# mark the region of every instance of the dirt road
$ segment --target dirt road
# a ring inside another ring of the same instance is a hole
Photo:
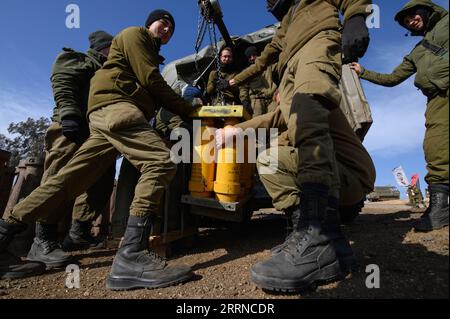
[[[367,204],[363,214],[350,226],[345,226],[344,230],[350,239],[362,269],[341,282],[328,285],[302,295],[271,295],[257,288],[249,279],[249,270],[253,264],[269,256],[269,250],[285,239],[284,221],[279,215],[257,214],[250,223],[244,227],[219,227],[202,229],[191,248],[182,248],[174,250],[173,261],[192,265],[196,275],[193,281],[175,287],[153,290],[139,290],[128,292],[112,292],[105,289],[105,281],[116,250],[106,249],[95,253],[79,252],[74,254],[79,260],[81,267],[81,289],[65,289],[66,272],[62,271],[49,273],[40,277],[12,281],[6,280],[0,281],[0,298],[65,298],[110,299],[123,298],[136,299],[147,298],[151,299],[184,298],[241,299],[245,298],[256,299],[340,298],[449,298],[449,228],[425,234],[412,232],[412,220],[420,216],[419,212],[415,212],[401,202]],[[366,287],[367,265],[378,265],[380,272],[380,289],[370,289]]]

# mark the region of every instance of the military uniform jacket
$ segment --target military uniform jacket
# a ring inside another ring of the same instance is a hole
[[[448,12],[441,7],[427,0],[413,0],[406,5],[399,13],[418,5],[429,7],[433,12],[430,17],[426,31],[423,40],[419,42],[409,55],[406,56],[401,64],[390,74],[381,74],[364,69],[360,77],[374,83],[386,86],[394,86],[404,81],[411,76],[416,73],[415,86],[421,90],[425,96],[432,98],[437,95],[446,92],[449,88],[449,61],[448,57],[449,43],[448,23],[449,21]]]
[[[64,48],[62,53],[58,55],[52,68],[51,82],[56,105],[52,117],[53,121],[60,122],[62,118],[71,117],[77,117],[85,120],[86,116],[91,77],[92,78],[95,72],[101,68],[106,59],[101,53],[91,49],[86,53],[77,52],[71,49]]]
[[[218,92],[216,88],[217,86],[217,82],[218,74],[216,70],[210,72],[207,88],[207,92],[210,96],[214,105],[220,102],[218,96]],[[237,87],[230,87],[222,91],[225,103],[230,104],[234,104],[239,105],[241,102],[241,90]],[[236,76],[238,72],[233,70],[227,71],[222,70],[221,75],[222,79],[228,80],[228,81],[232,79]]]
[[[288,62],[305,44],[322,31],[331,30],[341,31],[342,27],[339,17],[339,12],[342,12],[346,20],[356,15],[369,15],[368,6],[373,2],[369,0],[302,0],[297,4],[293,5],[283,19],[279,28],[276,34],[272,40],[265,48],[261,55],[253,65],[243,71],[235,77],[236,84],[239,85],[256,75],[262,73],[270,65],[277,62],[277,73],[282,77]]]
[[[176,114],[186,116],[193,110],[192,105],[176,94],[163,78],[159,70],[161,59],[159,52],[161,44],[160,39],[154,37],[149,30],[143,27],[131,27],[124,30],[113,39],[108,60],[104,65],[102,69],[98,71],[91,81],[91,89],[89,97],[88,112],[113,104],[121,102],[128,102],[137,106],[144,114],[149,121],[154,116],[156,109],[163,107]]]

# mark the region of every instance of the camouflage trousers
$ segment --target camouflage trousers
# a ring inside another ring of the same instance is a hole
[[[272,148],[258,155],[257,166],[260,173],[260,178],[272,199],[274,207],[279,211],[285,211],[289,208],[296,206],[300,204],[301,185],[299,185],[297,177],[298,173],[299,163],[298,151],[294,147],[286,146],[279,146],[277,153]],[[354,205],[364,200],[367,192],[366,187],[361,184],[358,174],[347,167],[342,163],[337,162],[340,179],[342,182],[338,197],[340,198],[340,205],[345,206],[349,206]],[[270,170],[271,163],[278,163],[276,170]]]
[[[432,184],[449,184],[449,101],[448,92],[436,97],[429,101],[425,115],[426,119],[426,132],[423,146],[426,160],[428,173],[425,179],[429,185]]]
[[[93,221],[99,216],[109,201],[114,186],[115,172],[115,165],[112,165],[103,176],[98,179],[93,186],[75,199],[74,203],[71,201],[64,203],[55,210],[58,212],[65,212],[73,206],[72,211],[72,219],[82,221]],[[41,185],[45,184],[49,179],[57,174],[73,157],[80,146],[66,138],[63,134],[61,125],[57,122],[53,122],[46,132],[45,139],[45,149],[46,153],[44,165],[44,173],[41,181]],[[48,218],[39,220],[39,222],[47,224],[56,224],[62,216],[58,213],[50,213]]]
[[[49,213],[56,214],[56,209],[65,201],[76,198],[95,183],[113,164],[120,152],[135,167],[140,171],[141,175],[135,189],[135,195],[130,208],[130,215],[141,216],[158,213],[161,198],[165,189],[168,187],[176,172],[176,165],[171,161],[170,151],[157,133],[150,126],[143,113],[133,104],[122,102],[104,107],[91,113],[89,117],[91,135],[65,167],[56,175],[50,178],[29,196],[15,207],[12,212],[3,217],[7,222],[29,222],[42,218],[46,218]]]
[[[280,108],[287,124],[290,143],[297,150],[299,160],[298,181],[300,185],[307,182],[320,183],[329,186],[335,191],[339,189],[339,176],[335,159],[329,123],[330,110],[339,107],[341,96],[338,85],[341,75],[341,33],[336,31],[323,31],[318,34],[306,44],[291,58],[283,75],[279,89],[281,99]]]

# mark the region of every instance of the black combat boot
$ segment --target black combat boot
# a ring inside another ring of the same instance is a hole
[[[327,214],[325,224],[326,229],[328,234],[333,240],[333,245],[336,251],[337,256],[341,267],[341,270],[345,275],[352,272],[356,271],[358,267],[357,261],[352,249],[348,240],[343,233],[341,227],[341,223],[339,211],[339,200],[334,197],[329,197],[328,200]]]
[[[275,255],[282,251],[286,247],[290,240],[293,236],[295,231],[303,232],[307,229],[307,225],[304,217],[300,211],[300,206],[295,206],[284,211],[287,219],[286,224],[286,232],[287,232],[285,241],[279,245],[271,249],[272,255]]]
[[[347,274],[356,271],[358,268],[357,261],[352,249],[348,240],[342,232],[340,219],[338,210],[339,204],[339,200],[334,197],[328,197],[327,216],[324,225],[327,231],[328,235],[332,240],[343,274]],[[301,214],[300,206],[294,207],[296,208],[291,209],[286,212],[292,222],[292,229],[296,230],[301,233],[305,233],[308,227],[307,222],[307,218],[305,214]],[[287,237],[285,242],[273,248],[271,251],[273,255],[279,253],[289,242],[294,233],[292,231]]]
[[[449,225],[449,185],[443,184],[433,184],[429,185],[430,195],[430,203],[428,208],[420,219],[415,223],[414,227],[416,231],[422,232],[426,232],[434,230],[437,230]]]
[[[62,244],[63,250],[67,252],[73,251],[95,249],[99,249],[104,248],[104,241],[98,238],[93,237],[91,234],[92,223],[89,221],[84,222],[77,220],[72,220],[71,227]]]
[[[36,223],[36,236],[34,240],[33,244],[27,256],[27,260],[32,261],[36,261],[40,262],[45,263],[47,269],[62,268],[69,264],[73,261],[71,256],[66,254],[61,248],[57,240],[57,225],[52,225],[46,224]]]
[[[45,270],[45,264],[37,262],[24,262],[18,257],[8,252],[7,247],[13,239],[15,235],[23,231],[28,227],[24,224],[10,224],[1,219],[0,220],[0,279],[5,279],[9,278],[14,279],[27,277],[42,274]]]
[[[278,253],[274,255],[268,260],[259,263],[253,266],[251,273],[252,280],[260,287],[268,290],[288,292],[294,292],[302,290],[316,284],[333,281],[343,276],[340,267],[339,263],[333,243],[333,238],[329,235],[325,222],[327,214],[328,189],[325,185],[313,183],[304,183],[302,187],[301,204],[300,209],[301,213],[300,216],[306,216],[305,221],[308,227],[303,231],[295,230],[288,240],[284,248]]]
[[[191,278],[193,274],[189,266],[169,266],[166,261],[155,253],[148,250],[148,246],[152,225],[150,216],[142,217],[130,216],[122,244],[114,259],[110,275],[107,281],[107,288],[113,290],[127,290],[139,288],[147,288],[151,289],[165,287],[177,284],[186,281]]]

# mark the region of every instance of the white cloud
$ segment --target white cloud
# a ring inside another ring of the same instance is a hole
[[[370,152],[383,158],[393,158],[399,155],[421,150],[425,131],[425,120],[424,116],[426,109],[427,99],[414,85],[414,75],[403,83],[395,87],[384,87],[362,80],[363,85],[371,108],[374,122],[364,144]],[[380,46],[372,46],[370,57],[366,62],[367,68],[377,72],[390,73],[403,61],[403,57],[410,53],[419,39],[410,37],[395,43],[387,43]]]
[[[0,108],[1,112],[0,121],[0,134],[8,134],[7,131],[8,125],[13,122],[18,122],[23,121],[30,117],[32,118],[49,117],[51,116],[54,103],[51,98],[48,92],[44,90],[32,90],[34,91],[27,90],[19,91],[15,89],[7,88],[6,85],[0,85]]]
[[[392,157],[407,153],[421,148],[425,131],[425,122],[424,115],[426,107],[426,98],[413,86],[413,79],[409,79],[406,83],[394,88],[387,88],[370,84],[365,84],[366,92],[373,114],[374,123],[365,140],[365,144],[369,151],[380,156],[387,157]]]
[[[7,43],[5,48],[10,56],[14,56],[21,64],[11,65],[9,58],[0,60],[0,69],[5,70],[0,75],[0,134],[8,134],[7,129],[10,123],[23,121],[30,117],[36,119],[42,117],[50,117],[54,105],[50,80],[50,75],[46,66],[37,64],[27,53],[22,51],[15,45],[11,43]]]
[[[371,59],[367,62],[369,68],[374,67],[377,72],[390,72],[403,61],[403,58],[410,53],[418,41],[418,38],[408,38],[408,40],[402,40],[398,42],[392,43],[386,43],[380,46],[374,46],[370,47],[371,53]]]

